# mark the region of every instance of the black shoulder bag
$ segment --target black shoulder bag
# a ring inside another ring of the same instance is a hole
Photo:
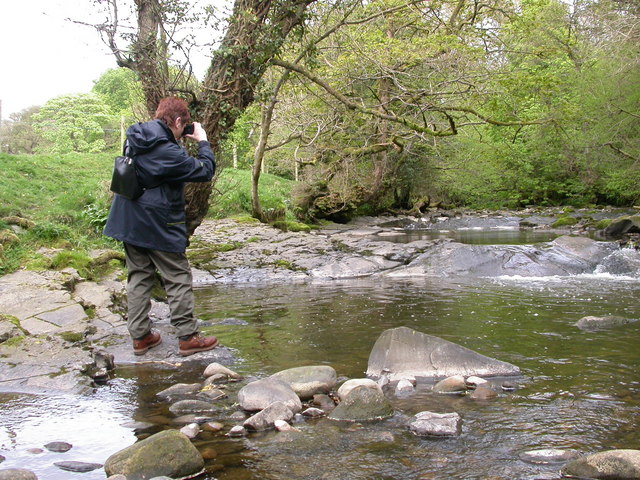
[[[111,191],[130,200],[135,200],[143,194],[145,189],[139,184],[136,168],[136,163],[134,158],[129,155],[130,149],[127,141],[125,143],[123,151],[123,155],[115,158],[111,184]]]

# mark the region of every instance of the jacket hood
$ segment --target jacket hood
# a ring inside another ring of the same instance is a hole
[[[171,142],[175,142],[173,134],[169,128],[160,120],[154,120],[148,122],[131,125],[127,130],[126,134],[129,145],[132,150],[132,154],[140,154],[151,150],[160,143]]]

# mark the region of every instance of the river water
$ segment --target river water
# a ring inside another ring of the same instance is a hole
[[[323,419],[297,424],[298,433],[267,432],[236,439],[212,433],[193,442],[203,453],[211,455],[204,479],[236,480],[341,479],[421,480],[434,479],[555,479],[560,465],[533,465],[518,458],[523,451],[550,448],[573,449],[586,454],[612,448],[640,448],[640,322],[603,331],[583,332],[573,324],[582,317],[615,315],[640,319],[640,283],[637,278],[602,275],[585,275],[572,277],[467,279],[463,278],[367,279],[301,284],[214,286],[196,289],[198,316],[207,322],[223,344],[233,348],[239,360],[232,368],[246,376],[262,377],[290,367],[315,364],[332,365],[341,377],[363,378],[369,354],[376,339],[385,329],[404,326],[440,337],[520,367],[523,375],[515,379],[517,389],[488,402],[475,402],[466,397],[437,396],[430,392],[430,385],[419,383],[414,393],[398,397],[388,392],[396,416],[376,423],[342,425]],[[105,479],[103,469],[81,474],[62,471],[52,463],[70,460],[103,463],[109,455],[149,434],[171,426],[172,416],[154,394],[175,383],[200,381],[201,367],[168,370],[144,366],[119,368],[113,381],[88,397],[0,395],[0,454],[7,458],[0,468],[20,467],[32,469],[42,479]],[[406,429],[407,418],[424,410],[459,413],[464,420],[460,437],[445,439],[418,438]],[[51,441],[69,441],[75,447],[65,454],[36,450]],[[229,399],[218,417],[229,426],[239,422],[227,418],[235,409]],[[230,385],[230,400],[238,386]],[[132,421],[148,423],[136,429]]]

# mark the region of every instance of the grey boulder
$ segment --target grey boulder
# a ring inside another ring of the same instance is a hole
[[[271,377],[255,381],[248,384],[241,388],[237,395],[238,403],[243,410],[250,411],[259,411],[264,409],[275,402],[281,402],[287,406],[294,414],[302,411],[302,404],[299,397],[294,391],[289,384],[276,378]]]
[[[459,434],[461,423],[461,418],[456,412],[448,413],[438,413],[425,411],[417,414],[415,416],[409,424],[410,431],[416,435],[421,436],[455,436]]]
[[[296,367],[281,371],[271,376],[271,377],[288,383],[297,395],[302,399],[307,399],[312,398],[314,394],[328,393],[334,388],[337,382],[337,375],[335,369],[329,366],[322,366],[310,366]]]
[[[467,376],[472,375],[486,377],[520,375],[520,370],[517,366],[485,356],[471,350],[435,336],[428,335],[405,327],[400,327],[384,331],[377,340],[370,354],[368,363],[367,376],[375,378],[385,376],[391,381],[411,377],[442,378],[458,375]]]

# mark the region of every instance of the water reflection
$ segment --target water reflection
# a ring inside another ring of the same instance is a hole
[[[469,279],[428,278],[393,280],[369,279],[289,285],[218,286],[196,289],[198,314],[225,344],[236,349],[240,360],[233,368],[246,375],[264,376],[289,367],[312,364],[329,364],[345,377],[363,377],[371,347],[383,330],[403,325],[450,340],[487,355],[518,365],[524,373],[515,392],[503,393],[495,401],[480,403],[464,398],[432,395],[429,384],[421,384],[414,395],[391,398],[397,413],[394,418],[373,424],[339,425],[323,419],[297,425],[301,432],[289,434],[265,433],[242,439],[229,439],[220,434],[205,436],[194,442],[200,450],[213,449],[218,457],[208,462],[209,477],[221,480],[350,479],[527,479],[557,471],[557,466],[528,465],[517,458],[521,451],[542,448],[570,448],[588,452],[609,448],[640,448],[640,377],[640,322],[601,332],[582,332],[573,325],[580,317],[614,315],[638,318],[640,287],[636,279],[607,276],[580,277]],[[4,395],[0,400],[1,454],[8,457],[2,468],[20,466],[33,469],[41,478],[59,480],[70,478],[51,464],[62,459],[102,463],[110,454],[157,430],[176,427],[166,404],[154,395],[171,384],[200,381],[200,368],[162,369],[138,367],[118,370],[116,379],[92,396],[77,398]],[[436,440],[416,438],[404,427],[407,418],[421,410],[456,411],[463,417],[463,434],[456,439]],[[26,451],[57,439],[75,444],[68,454],[31,454]],[[153,423],[146,430],[124,425],[132,420]],[[105,478],[102,470],[82,475],[87,480]],[[234,410],[231,394],[222,419]]]

